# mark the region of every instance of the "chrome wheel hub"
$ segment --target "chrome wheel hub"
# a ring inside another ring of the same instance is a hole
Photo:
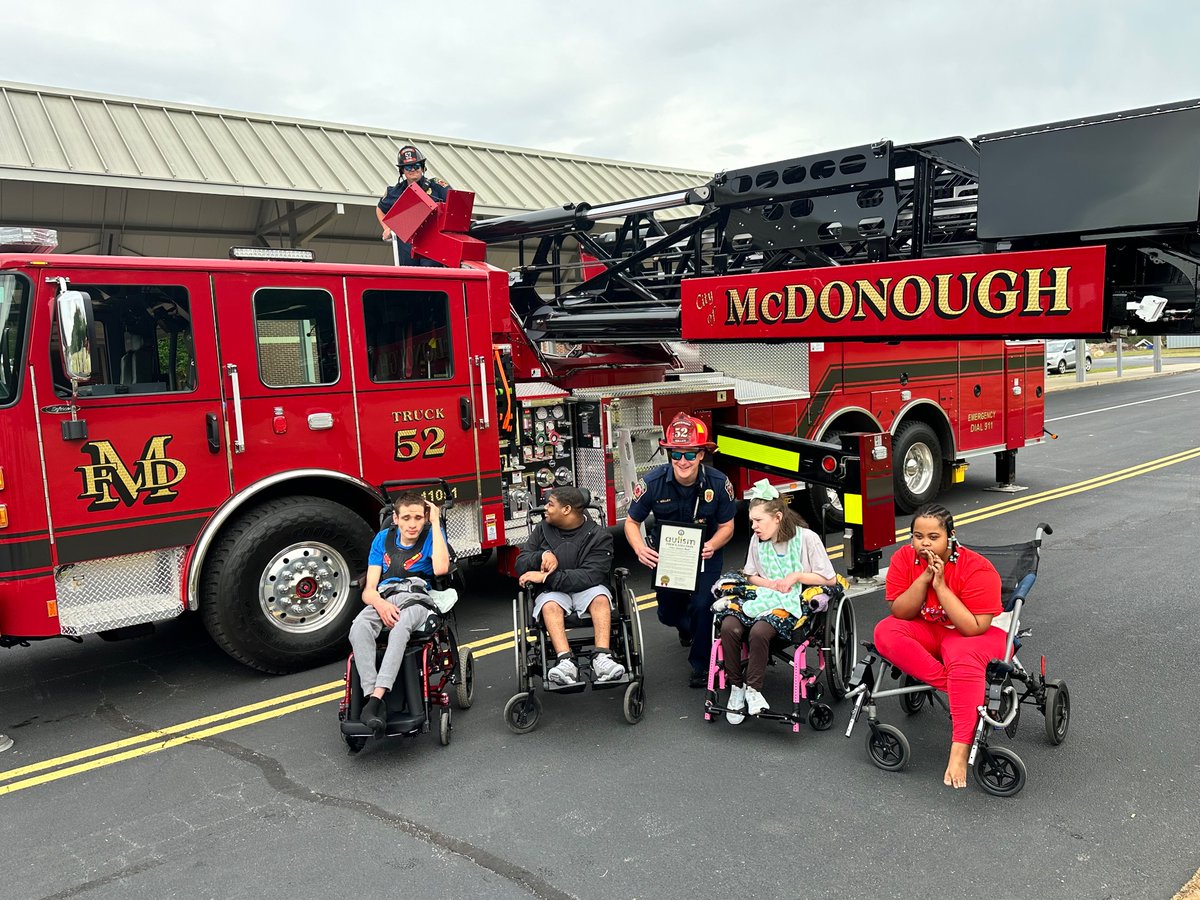
[[[321,629],[344,609],[349,597],[351,580],[348,565],[340,553],[329,546],[318,542],[301,542],[284,548],[273,557],[262,573],[259,593],[260,607],[269,621],[281,630],[291,633],[308,633]]]
[[[920,442],[910,447],[906,453],[903,462],[903,471],[906,486],[911,493],[918,495],[925,493],[931,487],[933,476],[933,458],[929,446]]]

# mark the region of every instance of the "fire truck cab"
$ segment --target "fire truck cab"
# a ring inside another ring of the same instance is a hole
[[[121,633],[196,608],[216,640],[234,657],[267,671],[286,671],[306,664],[342,640],[359,605],[354,587],[378,522],[380,498],[372,486],[394,478],[429,480],[429,500],[448,489],[455,502],[446,523],[453,545],[467,555],[501,539],[486,273],[432,268],[356,267],[353,272],[313,263],[62,256],[38,252],[0,256],[0,459],[5,526],[0,554],[0,634],[25,637]]]

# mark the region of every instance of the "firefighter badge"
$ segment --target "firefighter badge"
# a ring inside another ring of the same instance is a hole
[[[709,503],[713,501],[714,497],[714,491],[710,488],[704,491],[703,499],[705,503]]]
[[[726,492],[730,500],[736,500],[732,482],[726,479],[725,486]]]
[[[644,479],[639,479],[639,480],[633,489],[633,497],[635,501],[641,497],[646,492],[647,486]]]

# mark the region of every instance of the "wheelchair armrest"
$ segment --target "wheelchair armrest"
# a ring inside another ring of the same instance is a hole
[[[1010,611],[1014,608],[1017,601],[1025,601],[1036,579],[1036,572],[1030,572],[1022,578],[1003,607],[1005,611]]]

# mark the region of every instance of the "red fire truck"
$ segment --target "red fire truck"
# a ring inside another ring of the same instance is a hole
[[[526,535],[526,513],[553,485],[574,482],[601,498],[610,525],[622,519],[638,477],[652,464],[662,425],[682,409],[708,420],[718,440],[718,460],[742,490],[764,471],[793,491],[813,485],[815,512],[838,514],[827,490],[843,496],[859,572],[894,538],[888,443],[895,442],[897,501],[906,509],[935,494],[971,454],[996,452],[1002,481],[1011,481],[1015,450],[1042,436],[1041,346],[1002,339],[1136,331],[1193,333],[1200,322],[1195,276],[1197,103],[995,135],[895,146],[887,142],[724,173],[689,191],[597,207],[582,204],[471,224],[471,194],[453,191],[444,205],[406,191],[387,224],[440,267],[331,266],[304,260],[301,252],[242,251],[228,261],[55,255],[36,245],[0,257],[0,641],[11,644],[52,635],[123,637],[187,610],[198,611],[215,640],[236,659],[269,672],[308,666],[339,646],[359,605],[352,581],[363,566],[382,500],[375,486],[392,479],[425,481],[429,500],[454,499],[447,532],[462,556],[499,548],[506,560]],[[484,262],[487,243],[518,243],[521,264],[511,275]],[[1182,148],[1142,184],[1148,147]],[[654,213],[687,204],[701,211],[683,224],[662,223]]]

